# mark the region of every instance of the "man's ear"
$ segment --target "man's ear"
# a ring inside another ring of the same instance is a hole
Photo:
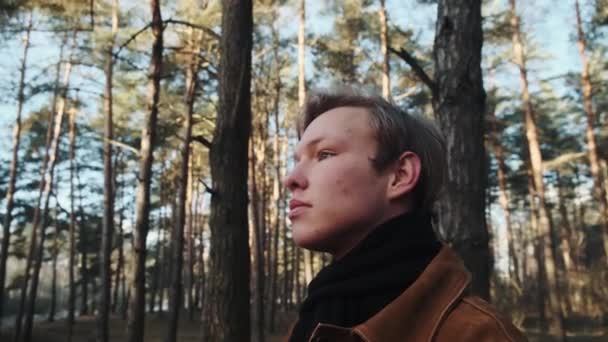
[[[400,155],[393,168],[388,186],[388,198],[392,200],[401,197],[414,189],[419,179],[421,170],[421,165],[420,158],[414,153],[410,151],[406,151]]]

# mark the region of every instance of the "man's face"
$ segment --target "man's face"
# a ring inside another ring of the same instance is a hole
[[[324,113],[315,119],[306,129],[296,147],[294,167],[284,180],[285,185],[291,192],[289,217],[292,223],[294,242],[304,248],[328,252],[340,257],[365,236],[369,230],[379,224],[388,206],[387,190],[389,175],[379,173],[373,168],[371,159],[375,157],[377,145],[373,130],[369,124],[369,114],[366,109],[355,107],[338,107]]]

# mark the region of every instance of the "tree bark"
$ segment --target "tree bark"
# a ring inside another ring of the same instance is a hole
[[[447,184],[445,194],[438,204],[439,230],[463,259],[465,264],[473,275],[471,288],[472,292],[489,300],[490,260],[489,240],[485,218],[486,159],[484,145],[484,131],[485,95],[480,64],[481,60],[482,41],[481,0],[439,0],[438,5],[434,53],[436,91],[433,97],[433,107],[447,142]]]
[[[181,162],[180,167],[178,193],[178,199],[176,221],[171,232],[171,248],[172,252],[171,261],[172,265],[171,284],[171,288],[169,296],[169,323],[165,342],[176,342],[180,308],[182,308],[182,293],[184,286],[182,282],[183,255],[184,243],[184,228],[189,225],[191,229],[191,222],[187,222],[190,211],[186,206],[191,206],[190,199],[191,185],[190,174],[191,167],[190,158],[190,146],[192,134],[192,122],[197,85],[198,61],[194,52],[186,73],[186,92],[185,96],[186,110],[184,123],[182,129],[182,134],[183,141],[180,151]],[[188,241],[188,252],[189,258],[188,263],[192,260],[190,248],[190,241]],[[192,298],[189,290],[188,297],[188,305],[192,305]],[[191,241],[190,229],[186,237]],[[192,274],[190,270],[190,282],[192,278]],[[187,291],[192,288],[186,287]],[[195,41],[194,45],[199,45]]]
[[[30,11],[25,37],[23,41],[23,51],[20,70],[20,76],[17,94],[17,109],[13,133],[12,156],[10,168],[8,187],[5,199],[6,207],[6,211],[3,223],[2,245],[0,251],[0,326],[3,319],[5,295],[6,269],[10,245],[10,236],[11,234],[10,227],[12,219],[12,210],[14,206],[14,197],[18,167],[19,167],[19,153],[21,134],[21,116],[25,99],[24,93],[28,54],[30,43],[30,35],[32,27],[32,14]]]
[[[592,100],[593,89],[589,73],[590,65],[586,53],[587,48],[580,15],[579,0],[575,1],[576,18],[578,38],[577,43],[582,65],[581,77],[584,102],[584,107],[587,119],[586,124],[586,131],[587,149],[590,168],[593,179],[593,193],[600,206],[602,232],[601,234],[603,241],[604,253],[608,261],[608,200],[606,196],[606,189],[604,185],[604,178],[600,167],[596,137],[594,131],[594,124],[596,120],[596,116],[593,107],[593,98]]]
[[[113,123],[113,95],[112,91],[113,83],[113,69],[114,61],[113,57],[114,43],[118,29],[118,0],[112,0],[112,27],[110,40],[107,45],[105,72],[106,81],[105,85],[104,102],[105,111],[104,122],[104,141],[103,145],[104,165],[104,208],[101,239],[101,251],[100,270],[101,290],[99,293],[99,309],[97,313],[97,321],[96,342],[108,342],[109,336],[109,319],[111,300],[111,268],[112,238],[114,227],[114,181],[112,165],[113,161],[112,157]]]
[[[150,0],[150,4],[152,16],[152,33],[154,38],[149,72],[147,113],[141,135],[140,158],[136,203],[136,219],[133,231],[133,246],[132,259],[134,266],[134,273],[129,286],[131,295],[128,311],[127,342],[143,342],[144,338],[145,310],[145,278],[146,240],[150,218],[150,188],[156,128],[160,90],[160,82],[162,66],[163,44],[163,26],[159,0]]]
[[[382,62],[382,96],[386,99],[390,99],[390,70],[388,46],[388,33],[387,18],[385,8],[385,0],[380,0],[380,8],[379,12],[380,30],[381,28],[380,36],[381,50],[383,59]]]
[[[220,49],[222,53],[219,69],[219,108],[210,157],[212,183],[211,210],[210,224],[211,230],[211,239],[209,271],[210,277],[207,282],[205,296],[203,341],[250,341],[249,285],[250,279],[250,256],[248,230],[247,207],[248,145],[251,129],[251,113],[250,102],[252,34],[253,22],[253,8],[251,0],[224,0],[222,4],[222,35],[220,41]]]
[[[549,333],[561,340],[565,340],[564,320],[560,305],[560,292],[558,288],[552,235],[553,228],[549,211],[546,204],[545,189],[543,178],[543,164],[538,135],[535,115],[528,88],[527,69],[520,29],[519,17],[516,12],[515,0],[509,0],[511,9],[511,26],[513,33],[512,40],[516,63],[519,69],[522,92],[522,100],[524,115],[524,128],[528,147],[532,177],[538,207],[539,245],[544,266],[539,268],[543,272],[539,275],[545,280],[546,288],[542,291],[548,294],[547,318],[549,326]]]

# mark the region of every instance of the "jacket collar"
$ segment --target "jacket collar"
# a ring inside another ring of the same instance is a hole
[[[315,329],[311,337],[311,342],[319,335],[348,335],[352,338],[354,333],[361,339],[368,342],[383,341],[407,341],[426,342],[432,340],[440,324],[449,312],[462,296],[470,281],[471,277],[460,258],[448,246],[444,246],[415,282],[396,299],[375,315],[365,322],[351,329],[347,329],[321,323]]]

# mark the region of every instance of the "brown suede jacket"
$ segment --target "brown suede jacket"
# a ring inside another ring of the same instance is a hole
[[[527,341],[524,335],[506,318],[500,315],[494,307],[480,298],[466,295],[465,291],[470,282],[471,277],[461,260],[449,247],[444,246],[439,253],[414,283],[396,299],[367,321],[352,328],[348,328],[322,323],[318,324],[311,335],[310,342],[435,342],[514,342]],[[290,333],[285,340],[288,341]]]

